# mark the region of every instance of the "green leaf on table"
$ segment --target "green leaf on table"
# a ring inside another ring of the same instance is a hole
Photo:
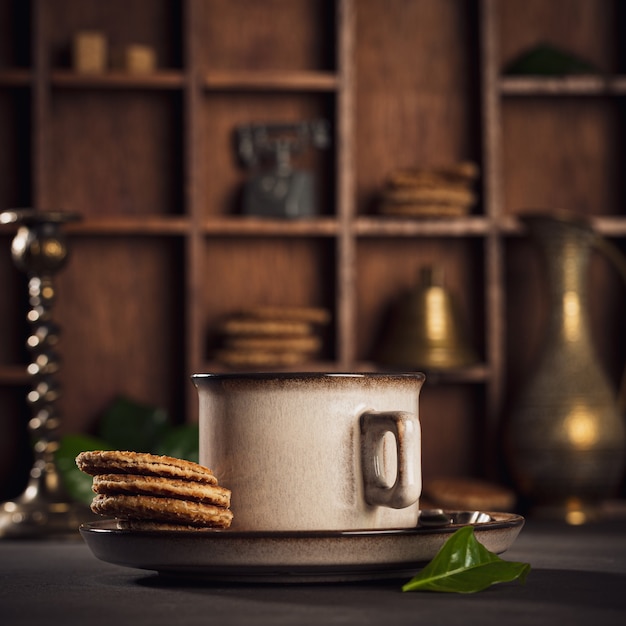
[[[430,563],[417,575],[402,587],[402,591],[431,591],[469,594],[484,590],[494,584],[513,581],[517,579],[524,583],[531,566],[526,563],[505,561],[485,548],[475,537],[473,526],[465,526],[456,531],[446,542]]]
[[[110,449],[127,450],[139,452],[152,452],[169,427],[168,415],[164,409],[142,404],[121,395],[109,406],[102,416],[99,425],[98,436],[108,442]]]
[[[110,449],[109,445],[101,439],[85,435],[75,434],[69,434],[61,437],[58,448],[55,453],[55,459],[62,482],[69,496],[75,501],[90,504],[94,495],[92,488],[92,477],[79,470],[75,460],[78,453],[88,450],[99,450]]]

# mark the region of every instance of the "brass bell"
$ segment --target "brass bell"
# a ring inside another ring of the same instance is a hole
[[[451,294],[443,286],[443,268],[424,267],[421,271],[421,279],[418,286],[403,295],[392,312],[391,319],[379,355],[378,360],[383,364],[396,367],[435,370],[453,369],[477,363],[477,356],[472,348],[468,345],[465,335],[462,331],[457,309]]]

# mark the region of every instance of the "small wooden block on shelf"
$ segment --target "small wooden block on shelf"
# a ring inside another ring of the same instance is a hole
[[[100,74],[106,71],[108,64],[108,50],[107,41],[105,35],[98,31],[80,31],[75,34],[73,42],[73,67],[75,72],[81,74]]]

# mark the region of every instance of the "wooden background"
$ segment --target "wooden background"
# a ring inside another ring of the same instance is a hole
[[[62,327],[63,432],[92,430],[101,412],[118,393],[166,408],[176,421],[196,420],[195,392],[188,378],[192,372],[220,370],[210,355],[215,326],[224,314],[255,304],[326,306],[334,314],[321,359],[304,367],[319,370],[376,369],[375,349],[394,298],[414,285],[421,266],[441,264],[482,363],[449,375],[431,375],[422,395],[425,476],[499,474],[497,433],[508,403],[531,370],[546,316],[542,269],[514,217],[526,208],[564,208],[595,217],[599,230],[621,245],[626,234],[621,171],[624,85],[617,32],[622,20],[618,2],[607,0],[201,0],[31,0],[0,0],[0,209],[23,206],[79,212],[84,220],[69,228],[71,260],[58,279],[59,299],[54,313]],[[245,173],[234,158],[233,129],[242,123],[303,120],[323,116],[332,123],[332,148],[307,154],[297,164],[316,173],[321,217],[303,222],[247,220],[238,215]],[[10,261],[11,227],[0,227],[0,258],[0,497],[9,497],[23,485],[25,438],[25,282]],[[395,168],[437,165],[468,159],[480,164],[479,202],[467,218],[438,221],[383,219],[375,214],[376,200],[387,175]],[[135,42],[155,47],[159,72],[147,77],[132,77],[115,70],[92,78],[75,75],[70,66],[71,37],[79,29],[103,30],[114,49]],[[500,79],[500,68],[527,48],[547,40],[591,60],[616,81],[599,84]],[[624,363],[624,286],[605,262],[596,258],[592,267],[594,340],[616,385]]]

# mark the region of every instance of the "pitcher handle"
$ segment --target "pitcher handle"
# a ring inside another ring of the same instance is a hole
[[[626,258],[616,245],[600,235],[594,232],[592,244],[610,260],[626,285]],[[626,366],[622,375],[617,397],[618,410],[622,414],[626,413]]]

